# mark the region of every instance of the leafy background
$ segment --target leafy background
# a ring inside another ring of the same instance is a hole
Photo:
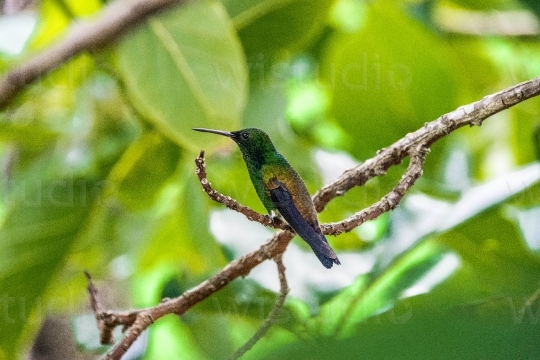
[[[499,0],[495,1],[226,0],[200,1],[156,16],[129,32],[121,41],[99,53],[79,55],[33,85],[10,108],[0,113],[0,328],[0,360],[54,352],[51,358],[93,359],[107,350],[100,345],[85,290],[84,269],[91,271],[109,308],[150,307],[166,296],[176,296],[215,273],[230,260],[259,246],[271,232],[207,200],[196,180],[193,161],[200,148],[208,151],[207,167],[213,186],[243,203],[263,212],[249,181],[239,152],[228,139],[190,131],[194,126],[232,130],[244,127],[262,127],[303,177],[312,193],[344,170],[373,156],[375,152],[446,112],[540,74],[539,9],[536,1]],[[304,244],[295,239],[283,257],[292,291],[277,325],[244,358],[345,359],[349,358],[452,359],[536,359],[540,345],[540,144],[539,99],[532,99],[487,120],[481,128],[461,129],[433,146],[423,176],[398,209],[347,234],[330,239],[344,265],[327,272]],[[268,262],[179,318],[171,316],[154,324],[125,358],[164,359],[219,359],[228,356],[258,328],[273,304],[279,284],[273,264]],[[0,71],[4,72],[61,38],[72,23],[98,16],[104,4],[101,0],[41,0],[25,12],[0,17]],[[332,202],[321,216],[322,221],[338,221],[379,199],[400,178],[405,164]],[[518,36],[492,19],[510,17],[517,13],[526,16],[532,35]],[[482,30],[467,34],[448,26],[468,18]]]

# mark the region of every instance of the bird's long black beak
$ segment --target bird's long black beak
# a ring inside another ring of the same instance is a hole
[[[232,137],[234,135],[230,132],[222,131],[221,130],[217,130],[202,128],[194,128],[191,130],[193,130],[201,132],[206,132],[220,135],[228,137]]]

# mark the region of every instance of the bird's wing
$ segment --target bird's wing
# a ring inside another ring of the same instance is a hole
[[[328,268],[331,268],[333,263],[339,264],[339,260],[334,252],[328,244],[326,239],[316,224],[311,224],[303,217],[293,201],[293,197],[285,185],[275,178],[271,180],[270,195],[272,202],[279,212],[300,237],[308,243],[323,265]]]

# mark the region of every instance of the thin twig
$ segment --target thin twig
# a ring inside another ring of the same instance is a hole
[[[285,301],[287,295],[289,291],[285,273],[285,268],[282,261],[282,254],[276,256],[275,260],[277,267],[280,284],[280,293],[273,308],[263,324],[247,342],[243,345],[233,354],[229,358],[229,360],[234,360],[238,359],[248,351],[263,337],[277,320]]]
[[[260,224],[278,229],[291,231],[290,226],[283,222],[278,218],[273,218],[268,215],[264,215],[257,212],[246,206],[240,204],[229,196],[225,196],[212,188],[210,183],[207,178],[205,161],[204,160],[204,150],[201,150],[200,154],[195,160],[196,167],[195,171],[203,188],[204,191],[208,194],[209,198],[225,206],[230,209],[245,215],[248,220],[259,222]]]
[[[528,298],[521,309],[520,308],[519,314],[522,316],[526,313],[528,309],[532,307],[535,304],[533,303],[539,302],[540,298],[540,288],[539,288]]]
[[[103,308],[99,300],[98,293],[97,289],[94,284],[91,276],[89,272],[85,271],[86,276],[88,281],[88,290],[90,298],[91,306],[96,318],[98,328],[100,331],[100,340],[101,344],[113,344],[113,333],[114,327],[107,326],[101,316],[103,312]]]
[[[374,204],[342,221],[334,223],[322,224],[321,228],[324,234],[329,235],[338,235],[344,232],[348,232],[367,221],[375,219],[384,213],[394,209],[398,206],[403,197],[406,193],[415,183],[418,178],[422,175],[425,158],[430,150],[420,145],[418,148],[413,150],[410,158],[410,162],[407,170],[398,183],[390,192]]]

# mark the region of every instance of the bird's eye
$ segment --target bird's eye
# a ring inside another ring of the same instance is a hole
[[[245,132],[241,134],[242,139],[247,140],[249,138],[249,134]]]

